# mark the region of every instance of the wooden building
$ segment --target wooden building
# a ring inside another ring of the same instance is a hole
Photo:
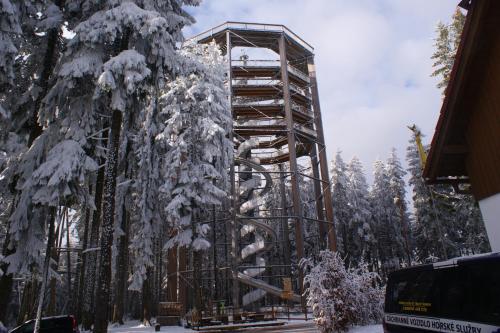
[[[468,11],[465,26],[436,128],[424,172],[424,176],[429,183],[466,183],[471,185],[471,191],[479,203],[493,251],[500,251],[500,0],[471,0],[459,3]]]

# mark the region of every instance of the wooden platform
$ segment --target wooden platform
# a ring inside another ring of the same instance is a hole
[[[210,326],[206,327],[192,328],[194,330],[201,331],[199,332],[206,333],[229,332],[243,329],[252,328],[257,328],[274,327],[281,326],[285,325],[285,322],[270,322],[268,323],[252,323],[234,324],[230,325]]]

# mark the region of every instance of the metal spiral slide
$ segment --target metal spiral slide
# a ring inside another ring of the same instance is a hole
[[[240,260],[243,260],[252,255],[256,257],[255,268],[247,268],[242,272],[238,272],[237,277],[238,281],[256,288],[243,296],[243,305],[245,306],[261,299],[268,293],[279,297],[283,297],[283,290],[256,278],[265,271],[266,261],[262,254],[271,250],[274,242],[277,238],[276,233],[272,227],[267,224],[251,218],[250,213],[261,204],[264,199],[266,194],[271,190],[272,183],[272,179],[270,175],[264,167],[260,165],[258,159],[244,158],[250,150],[257,147],[259,143],[257,139],[249,139],[240,144],[235,161],[236,164],[243,166],[245,170],[260,173],[265,177],[265,186],[257,194],[255,191],[251,197],[250,193],[259,187],[261,182],[261,177],[256,175],[240,184],[240,197],[247,199],[240,206],[240,211],[237,216],[238,222],[242,225],[241,232],[241,237],[253,233],[255,238],[254,242],[244,247],[241,252]],[[295,302],[300,302],[300,295],[293,294],[290,299]],[[266,246],[263,232],[273,239]]]

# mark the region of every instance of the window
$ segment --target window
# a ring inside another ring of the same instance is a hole
[[[464,314],[468,320],[496,325],[500,325],[500,262],[491,262],[486,264],[480,263],[466,266],[468,285],[465,291],[465,296],[464,305],[465,303]]]
[[[386,312],[420,315],[434,315],[433,309],[435,306],[435,296],[436,292],[435,281],[435,275],[433,270],[423,270],[401,275],[390,280],[387,288],[386,301]]]

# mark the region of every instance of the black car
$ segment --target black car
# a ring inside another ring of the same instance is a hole
[[[74,317],[70,315],[66,316],[62,316],[46,317],[42,318],[40,325],[40,333],[79,333],[77,323]],[[33,333],[35,325],[35,319],[32,319],[13,329],[8,333]]]
[[[437,263],[412,267],[392,272],[389,276],[386,291],[384,325],[384,332],[389,333],[451,332],[464,333],[500,333],[500,252],[482,255],[459,258]]]

